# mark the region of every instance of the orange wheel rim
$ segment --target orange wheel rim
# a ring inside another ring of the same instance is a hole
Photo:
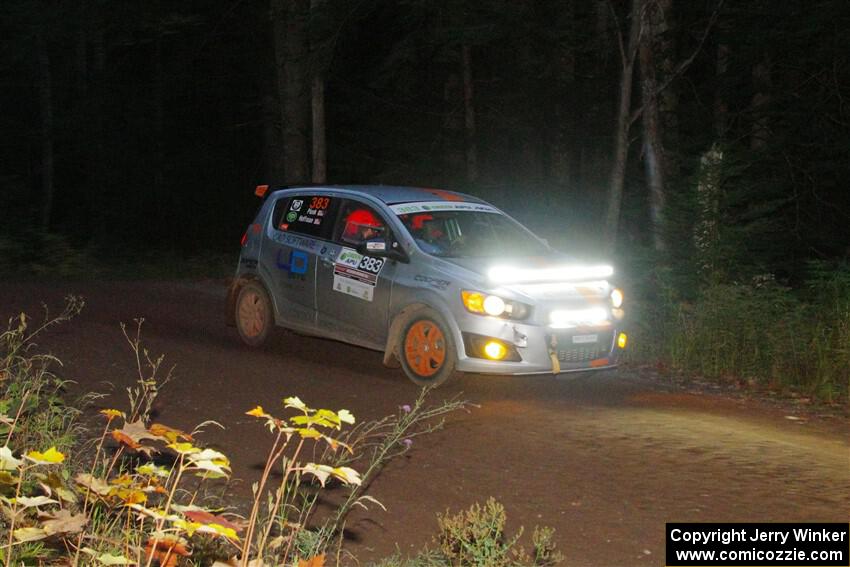
[[[434,375],[441,369],[446,357],[445,337],[439,327],[431,321],[423,320],[415,323],[409,328],[404,341],[404,355],[407,363],[412,370],[420,376],[427,377]]]
[[[264,304],[262,299],[258,293],[254,292],[247,292],[240,303],[238,313],[240,327],[245,335],[249,337],[255,337],[261,334],[266,325]]]

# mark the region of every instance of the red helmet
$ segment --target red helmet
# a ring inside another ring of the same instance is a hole
[[[367,209],[357,209],[348,214],[346,220],[344,236],[351,237],[357,236],[361,228],[368,227],[379,229],[383,227],[383,224],[374,213]]]
[[[348,223],[354,223],[363,226],[370,226],[379,228],[383,225],[378,218],[370,211],[366,209],[356,209],[349,214],[346,221]]]
[[[414,215],[411,219],[411,225],[412,229],[417,230],[423,229],[425,221],[430,221],[434,219],[433,215],[425,213]]]

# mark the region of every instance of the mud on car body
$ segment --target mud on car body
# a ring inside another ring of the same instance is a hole
[[[577,265],[499,209],[473,196],[441,190],[383,186],[298,187],[273,190],[261,185],[255,192],[265,200],[243,238],[237,273],[228,292],[227,317],[247,345],[261,346],[276,326],[333,339],[384,352],[384,364],[401,368],[417,385],[440,384],[457,372],[522,375],[609,368],[615,365],[627,339],[621,329],[623,293],[611,284],[612,268],[605,265]]]

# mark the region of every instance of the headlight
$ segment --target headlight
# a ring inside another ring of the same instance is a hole
[[[464,290],[461,293],[464,306],[470,312],[481,315],[488,315],[496,317],[503,317],[515,319],[523,319],[528,313],[528,309],[526,305],[516,302],[506,301],[500,297],[476,291]]]
[[[623,305],[624,296],[622,290],[616,288],[612,290],[610,296],[612,305],[615,309],[619,309]]]
[[[486,313],[492,316],[500,316],[506,311],[506,302],[497,296],[489,295],[483,300],[483,308]]]

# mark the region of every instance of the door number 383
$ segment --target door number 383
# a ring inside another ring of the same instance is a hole
[[[363,257],[359,265],[359,269],[372,273],[377,274],[380,272],[382,267],[384,263],[384,259],[380,258],[367,257]]]

